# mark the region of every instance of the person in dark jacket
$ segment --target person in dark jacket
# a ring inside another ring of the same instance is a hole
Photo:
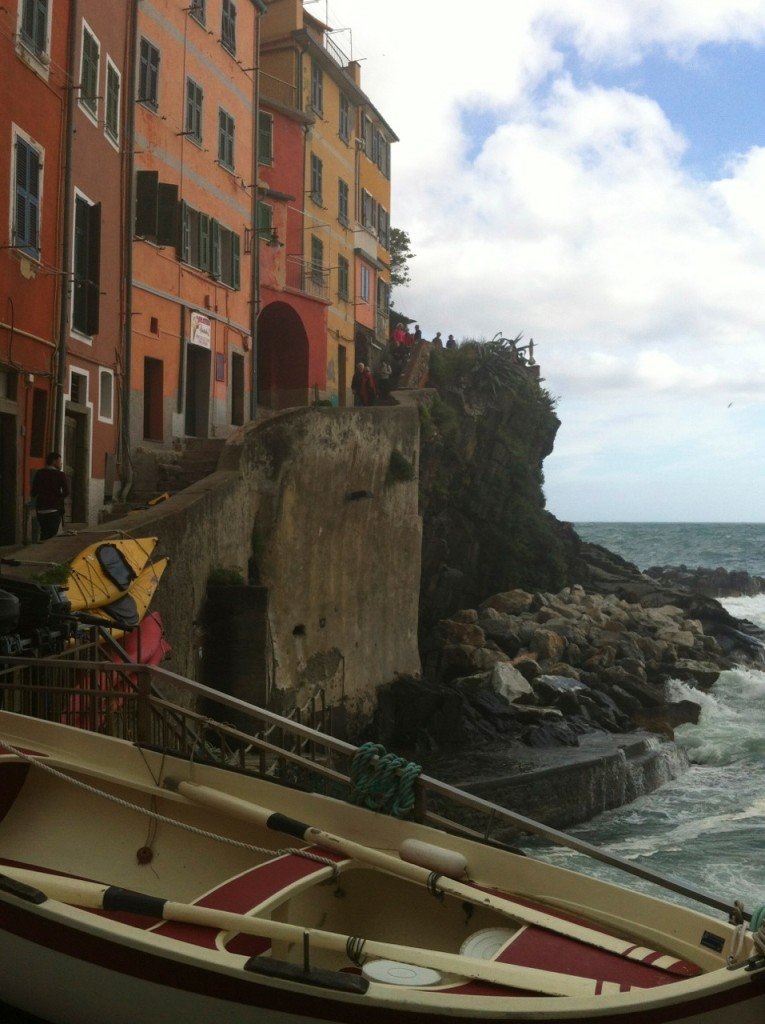
[[[40,532],[40,539],[44,540],[56,536],[63,522],[65,498],[69,496],[69,487],[66,475],[62,471],[62,454],[57,452],[51,452],[46,458],[46,465],[35,474],[31,490],[31,496],[36,499],[36,514]]]

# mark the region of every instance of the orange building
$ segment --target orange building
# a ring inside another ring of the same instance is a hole
[[[192,0],[185,6],[171,0],[144,0],[138,5],[135,90],[133,228],[131,287],[126,312],[130,325],[129,350],[130,445],[194,437],[224,436],[251,416],[253,349],[257,285],[254,246],[260,244],[254,229],[257,198],[253,110],[257,109],[257,23],[266,6],[261,0]]]
[[[59,4],[55,17],[51,5],[18,0],[0,8],[0,194],[3,198],[2,239],[0,243],[0,544],[17,543],[28,530],[22,516],[33,476],[54,444],[54,424],[63,277],[61,270],[62,242],[59,209],[62,159],[67,119],[67,62],[69,27],[69,5]]]
[[[346,55],[329,28],[304,10],[301,0],[270,0],[263,28],[261,51],[261,102],[272,100],[312,118],[305,126],[302,160],[302,192],[296,199],[295,216],[302,214],[301,231],[291,233],[286,265],[296,284],[327,301],[326,380],[315,389],[335,404],[349,404],[349,385],[356,360],[374,363],[386,342],[390,285],[388,244],[390,221],[390,145],[398,139],[360,87],[360,65]],[[318,348],[320,341],[309,335],[309,346]]]

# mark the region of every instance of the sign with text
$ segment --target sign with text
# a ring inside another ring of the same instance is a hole
[[[190,319],[190,343],[207,349],[211,349],[211,319],[200,313],[192,312]]]

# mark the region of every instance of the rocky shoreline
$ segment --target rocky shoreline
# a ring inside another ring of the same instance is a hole
[[[516,589],[493,595],[476,607],[463,609],[440,622],[423,648],[423,679],[400,679],[380,691],[375,730],[379,740],[420,760],[432,774],[557,827],[565,827],[649,792],[688,767],[683,753],[671,742],[676,726],[698,721],[700,705],[691,698],[672,698],[669,680],[680,680],[692,689],[708,690],[723,671],[737,664],[762,664],[765,645],[755,626],[731,617],[718,602],[685,586],[670,587],[667,575],[657,581],[603,549],[587,546],[587,585],[576,584],[553,594]]]

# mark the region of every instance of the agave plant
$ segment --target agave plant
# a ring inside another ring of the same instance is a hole
[[[512,388],[517,379],[519,362],[517,347],[522,337],[521,333],[513,339],[504,338],[498,334],[489,341],[475,344],[473,364],[470,369],[468,382],[471,389],[494,398],[499,392]]]

